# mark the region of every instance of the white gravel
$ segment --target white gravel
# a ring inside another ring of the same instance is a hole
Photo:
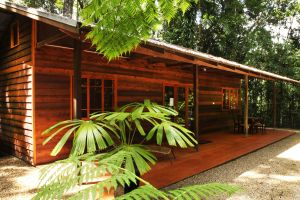
[[[187,185],[214,182],[231,183],[239,186],[243,189],[231,197],[227,198],[230,200],[275,200],[279,199],[286,200],[300,200],[300,133],[299,133],[252,153],[207,171],[181,181],[166,188],[167,189],[175,188]],[[34,196],[38,182],[39,168],[33,167],[18,159],[11,156],[0,156],[0,200],[23,200],[30,199]]]
[[[17,158],[10,156],[6,156],[0,155],[0,200],[23,200],[30,199],[35,195],[37,184],[38,186],[39,169],[31,166]]]
[[[286,200],[300,200],[300,132],[285,139],[249,154],[207,171],[188,178],[184,180],[165,188],[165,189],[169,189],[181,187],[194,184],[199,184],[213,182],[217,182],[228,183],[240,186],[242,190],[227,199],[230,200],[275,200],[279,199]]]

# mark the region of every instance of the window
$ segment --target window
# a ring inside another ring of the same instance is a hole
[[[164,97],[163,95],[164,102],[163,102],[165,106],[170,107],[178,111],[178,115],[177,117],[172,119],[172,120],[189,128],[191,125],[193,118],[192,119],[193,113],[192,115],[193,107],[193,91],[190,87],[186,86],[166,85],[164,87]]]
[[[111,80],[101,79],[83,78],[81,79],[82,97],[82,118],[87,118],[91,113],[98,112],[112,111],[114,106],[114,82]]]
[[[18,21],[16,22],[11,25],[10,34],[10,47],[12,48],[18,45],[19,45],[19,23]]]
[[[223,97],[223,110],[237,110],[239,105],[239,89],[231,88],[224,88],[222,89]]]

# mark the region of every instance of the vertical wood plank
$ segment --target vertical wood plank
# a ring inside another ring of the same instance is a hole
[[[86,110],[87,116],[87,118],[89,118],[90,112],[90,77],[85,78],[87,79],[86,86],[87,86],[86,89],[87,99],[86,97],[87,101],[87,106],[86,104],[87,108],[87,112]]]
[[[73,112],[73,77],[70,73],[69,78],[70,76],[70,109],[69,107],[70,111],[70,119],[73,119],[73,115],[74,117]]]
[[[276,84],[274,80],[273,85],[273,91],[272,106],[272,124],[274,128],[278,125],[276,123],[277,119],[277,93]]]
[[[239,115],[242,115],[242,80],[241,78],[239,83],[240,85],[238,95],[239,100],[238,98],[239,107],[238,105],[239,112]]]
[[[114,89],[113,87],[114,92],[114,96],[113,94],[114,100],[114,106],[113,110],[115,111],[118,106],[118,82],[117,84],[118,79],[116,78],[114,78],[114,83],[113,81]]]
[[[81,88],[81,58],[82,54],[81,49],[81,45],[82,45],[80,40],[74,39],[73,44],[74,42],[73,59],[74,72],[73,85],[73,119],[80,119],[81,117],[82,98]]]
[[[244,95],[245,100],[244,115],[244,126],[245,136],[248,136],[248,116],[249,102],[248,95],[249,91],[247,90],[249,90],[248,86],[249,88],[248,83],[248,75],[245,75],[244,82],[245,80],[245,97]]]
[[[188,107],[188,98],[189,94],[188,90],[189,88],[187,85],[185,88],[185,127],[188,128],[189,128],[188,126],[189,122],[189,118]]]
[[[103,113],[105,111],[104,107],[105,103],[104,105],[104,98],[105,100],[104,95],[105,97],[104,89],[105,85],[105,81],[104,80],[106,79],[101,79],[102,84],[101,87],[102,85],[101,90],[101,109]]]
[[[194,129],[196,140],[199,141],[199,67],[196,65],[194,65],[193,81],[194,81],[193,87],[194,91]],[[198,149],[198,145],[197,144],[196,149]]]
[[[35,58],[36,51],[37,33],[37,24],[36,20],[32,20],[32,24],[31,41],[31,50],[32,68],[32,112],[32,121],[33,139],[33,165],[36,165],[36,160],[37,147],[36,149],[37,143],[36,131],[35,126],[35,114],[35,105],[36,103],[35,98],[36,100],[35,92],[36,88],[35,87],[35,66],[36,56]]]

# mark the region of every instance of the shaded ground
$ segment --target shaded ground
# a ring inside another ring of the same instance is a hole
[[[170,186],[165,189],[175,188],[193,184],[198,184],[212,182],[216,182],[231,183],[240,186],[242,190],[228,199],[233,200],[248,200],[252,199],[259,200],[274,200],[278,199],[291,200],[300,200],[300,132],[283,140],[268,146],[262,149],[215,168],[191,177]]]
[[[226,182],[238,185],[244,189],[228,199],[230,200],[248,200],[252,199],[263,200],[277,199],[294,200],[300,199],[300,133],[299,133],[257,151],[215,168],[186,179],[170,186],[167,188],[174,188],[187,185],[211,182]],[[34,195],[38,180],[39,169],[28,165],[22,161],[11,156],[0,156],[0,200],[7,200],[15,199],[22,200],[30,199]]]
[[[20,200],[31,199],[34,195],[36,190],[35,189],[38,183],[39,169],[31,166],[24,162],[12,156],[0,155],[0,200]]]

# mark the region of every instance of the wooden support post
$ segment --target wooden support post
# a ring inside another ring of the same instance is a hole
[[[274,80],[273,85],[273,91],[272,106],[272,122],[273,128],[276,128],[277,124],[276,125],[277,117],[277,95],[276,84]]]
[[[74,43],[73,62],[74,68],[73,87],[73,119],[80,119],[81,117],[82,98],[81,95],[81,41],[77,39],[74,39]]]
[[[248,122],[248,111],[249,107],[248,96],[249,91],[248,90],[248,75],[245,75],[244,81],[245,83],[245,93],[244,100],[245,104],[244,105],[244,128],[245,136],[248,136],[249,127]]]
[[[199,67],[196,65],[194,65],[193,81],[194,81],[193,87],[194,99],[194,130],[195,136],[197,141],[199,141]],[[199,147],[199,145],[198,144],[196,147],[197,151]]]

